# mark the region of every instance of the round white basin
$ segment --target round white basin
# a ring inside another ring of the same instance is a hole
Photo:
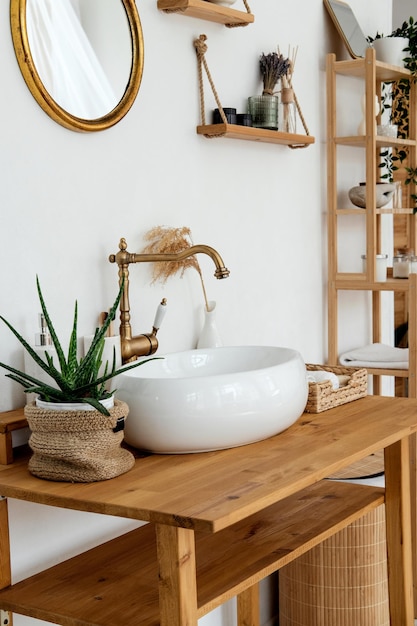
[[[169,354],[120,375],[117,380],[117,397],[128,403],[130,409],[125,429],[125,439],[127,443],[137,448],[154,452],[175,454],[216,450],[244,445],[270,437],[286,429],[297,420],[305,408],[308,392],[305,363],[298,351],[280,347],[247,346],[192,350]]]

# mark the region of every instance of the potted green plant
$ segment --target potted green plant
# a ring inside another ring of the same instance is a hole
[[[290,60],[286,58],[280,53],[274,52],[265,55],[263,52],[259,60],[259,64],[263,85],[262,96],[252,96],[248,98],[249,111],[252,116],[253,127],[265,128],[274,130],[278,130],[278,96],[275,95],[275,88],[279,80],[286,75],[290,68]]]
[[[374,37],[368,36],[367,40],[376,50],[377,59],[395,65],[403,65],[407,69],[415,76],[417,72],[417,24],[411,15],[408,21],[404,21],[401,26],[393,30],[389,35],[385,36],[377,32]],[[384,56],[391,53],[394,46],[396,50],[394,56]]]
[[[381,105],[383,113],[387,113],[389,125],[397,125],[397,137],[406,139],[410,136],[408,123],[409,119],[410,79],[405,78],[398,81],[391,81],[382,83]],[[409,195],[412,207],[417,212],[417,196],[415,189],[417,182],[417,168],[414,164],[409,162],[409,152],[407,147],[400,148],[386,148],[380,152],[381,160],[379,166],[381,170],[381,179],[391,183],[395,181],[395,173],[404,168],[405,172],[404,185],[410,187],[411,191]],[[413,81],[417,80],[417,24],[412,16],[408,21],[404,21],[401,26],[393,30],[391,34],[385,37],[381,34],[377,33],[375,37],[368,37],[368,42],[376,46],[383,39],[401,38],[402,41],[407,40],[406,45],[402,45],[401,54],[402,65],[411,72]]]
[[[128,413],[128,406],[123,402],[114,399],[114,392],[107,389],[106,384],[121,372],[141,365],[147,361],[139,361],[119,369],[115,366],[116,354],[110,367],[106,362],[103,374],[99,373],[102,363],[102,357],[107,329],[115,316],[123,288],[122,284],[115,301],[102,327],[96,329],[91,345],[85,356],[78,359],[77,354],[78,339],[77,334],[78,306],[76,301],[67,357],[52,322],[37,278],[37,289],[41,307],[58,358],[59,364],[46,351],[44,361],[16,329],[1,315],[0,319],[6,325],[41,369],[51,377],[56,385],[48,384],[9,365],[0,362],[0,366],[9,372],[5,375],[23,386],[25,392],[38,394],[38,400],[25,406],[25,415],[32,432],[29,441],[33,454],[29,462],[29,470],[35,475],[42,478],[75,482],[88,482],[110,478],[129,470],[134,465],[134,456],[122,446],[124,421]],[[110,400],[110,407],[103,404]]]

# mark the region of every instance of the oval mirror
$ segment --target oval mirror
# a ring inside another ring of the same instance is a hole
[[[11,0],[10,7],[11,30],[15,52],[23,77],[36,101],[51,118],[68,129],[87,132],[103,130],[112,126],[122,119],[131,107],[136,97],[143,73],[144,51],[143,37],[139,15],[134,0]]]

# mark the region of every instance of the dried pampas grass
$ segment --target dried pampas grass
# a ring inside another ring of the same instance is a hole
[[[144,237],[145,241],[150,242],[143,248],[142,253],[149,254],[174,254],[182,252],[192,247],[193,245],[192,237],[190,228],[184,226],[179,228],[160,226],[156,226],[148,231]],[[206,309],[209,310],[207,297],[201,269],[196,257],[193,255],[181,261],[157,261],[153,263],[152,279],[152,283],[159,281],[165,284],[168,279],[178,273],[182,279],[186,269],[193,268],[197,271],[200,277]]]

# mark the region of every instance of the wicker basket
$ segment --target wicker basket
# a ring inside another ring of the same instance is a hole
[[[324,371],[331,372],[337,375],[346,375],[350,377],[349,381],[338,389],[334,390],[330,381],[325,381],[317,383],[309,383],[309,391],[307,403],[305,411],[309,413],[318,413],[360,398],[367,395],[367,370],[363,368],[359,368],[336,366],[331,366],[307,364],[307,371],[316,371],[320,370]]]
[[[389,614],[386,546],[385,507],[381,505],[365,515],[281,569],[279,573],[279,626],[389,626],[390,622]]]

